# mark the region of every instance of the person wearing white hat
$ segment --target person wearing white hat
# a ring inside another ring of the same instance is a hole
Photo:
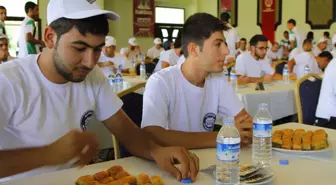
[[[128,44],[128,52],[129,50],[128,56],[128,60],[131,61],[135,61],[137,56],[137,55],[141,53],[140,51],[140,47],[135,37],[131,37],[130,39],[129,37]]]
[[[195,181],[199,166],[197,155],[192,155],[185,149],[181,147],[162,147],[151,139],[147,133],[136,126],[121,109],[123,103],[114,92],[112,87],[97,65],[102,49],[105,45],[105,38],[109,31],[108,19],[118,20],[119,16],[115,12],[101,10],[95,0],[50,0],[47,9],[47,21],[48,25],[44,32],[44,38],[47,48],[40,55],[30,55],[24,58],[17,59],[0,65],[0,97],[1,101],[0,108],[0,153],[1,169],[7,170],[0,170],[0,182],[59,170],[77,165],[86,165],[96,153],[98,142],[96,136],[86,131],[93,116],[104,124],[108,129],[127,149],[133,155],[155,161],[178,179],[190,177]],[[180,170],[173,166],[176,159],[184,167]]]
[[[147,58],[148,57],[152,59],[155,59],[160,57],[160,53],[164,50],[161,46],[162,46],[162,42],[160,38],[155,38],[153,44],[154,42],[154,46],[148,50],[147,54]]]
[[[102,70],[107,77],[111,74],[116,72],[115,63],[116,58],[115,54],[116,56],[115,50],[116,52],[116,41],[114,37],[110,36],[106,36],[105,41],[105,46],[104,46],[101,54],[97,64]]]
[[[315,48],[314,46],[313,52],[315,56],[318,56],[321,52],[325,51],[328,45],[328,41],[327,39],[323,37],[322,39],[321,37],[317,44]]]

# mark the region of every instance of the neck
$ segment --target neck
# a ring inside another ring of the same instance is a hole
[[[253,58],[258,61],[259,60],[255,55],[255,54],[251,52],[250,55],[251,53],[252,58]]]
[[[37,62],[41,72],[50,82],[57,84],[64,84],[68,82],[68,81],[63,78],[57,71],[52,61],[52,51],[48,50],[49,51],[42,52],[39,57]]]
[[[204,83],[206,78],[209,74],[210,73],[206,72],[198,67],[198,65],[195,65],[194,61],[192,59],[188,58],[187,58],[185,62],[183,63],[181,67],[181,71],[184,77],[192,84],[198,87],[204,87]]]

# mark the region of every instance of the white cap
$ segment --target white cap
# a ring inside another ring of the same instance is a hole
[[[116,39],[114,37],[110,36],[106,36],[105,39],[105,47],[108,47],[114,45],[112,46],[116,46]]]
[[[4,34],[0,34],[0,39],[7,39],[8,41],[8,37]]]
[[[136,40],[137,39],[133,37],[129,39],[128,42],[130,45],[134,46],[138,46],[138,44]]]
[[[332,40],[332,44],[335,45],[336,41],[336,32],[333,36]]]
[[[122,56],[128,53],[129,52],[128,48],[121,48],[120,52],[120,56],[121,54]]]
[[[154,40],[154,44],[162,44],[162,42],[160,38],[155,38]]]
[[[82,19],[99,15],[106,15],[107,18],[113,20],[119,20],[119,15],[111,11],[101,10],[95,1],[97,0],[50,0],[47,9],[47,19],[48,25],[49,25],[54,21],[60,18],[78,19]]]
[[[323,38],[320,38],[317,44],[319,44],[323,42],[327,42],[328,40],[326,38],[322,37]]]

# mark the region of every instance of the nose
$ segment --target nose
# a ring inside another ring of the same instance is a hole
[[[92,49],[89,49],[86,54],[83,65],[84,65],[88,68],[93,69],[97,62],[99,58],[100,54],[101,53],[96,52]]]
[[[229,49],[225,43],[224,46],[222,50],[222,54],[226,56],[229,55],[229,51],[230,53]]]

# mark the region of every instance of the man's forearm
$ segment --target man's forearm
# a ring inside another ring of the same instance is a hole
[[[253,77],[249,77],[250,84],[251,83],[257,83],[262,82],[265,80],[261,77],[259,78]]]
[[[47,147],[42,147],[40,148],[32,148],[20,149],[8,150],[0,151],[0,178],[2,178],[10,176],[17,174],[47,165],[48,165],[48,156]]]
[[[164,129],[160,127],[153,127],[152,126],[144,128],[144,130],[151,134],[152,138],[158,143],[163,145],[164,146],[179,146],[184,147],[188,149],[212,148],[216,148],[216,142],[217,132],[187,132],[168,130]]]

